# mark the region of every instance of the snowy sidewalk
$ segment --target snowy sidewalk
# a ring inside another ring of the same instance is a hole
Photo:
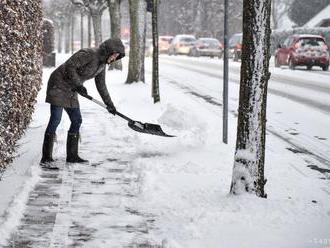
[[[140,172],[131,166],[131,161],[128,144],[134,142],[116,142],[116,148],[113,144],[107,145],[105,134],[101,130],[93,137],[104,137],[104,141],[97,146],[84,140],[81,145],[81,151],[87,156],[91,154],[99,154],[99,158],[105,159],[90,165],[67,164],[63,161],[58,163],[62,168],[56,171],[52,170],[43,170],[40,176],[40,180],[29,196],[25,212],[18,230],[14,232],[7,247],[83,247],[88,240],[88,247],[146,247],[148,240],[143,236],[153,228],[154,218],[151,214],[141,212],[135,208],[135,200],[139,193],[140,183]],[[116,150],[117,158],[110,154],[114,154],[113,150]],[[101,127],[93,125],[93,129]]]
[[[63,120],[57,131],[58,140],[55,146],[54,157],[58,159],[56,163],[61,169],[55,170],[39,169],[38,176],[33,190],[29,192],[27,202],[23,212],[17,214],[22,216],[20,223],[11,234],[6,247],[85,247],[88,241],[87,247],[162,247],[154,241],[150,240],[145,236],[154,228],[155,216],[150,213],[144,212],[136,207],[141,199],[138,199],[142,182],[141,169],[132,162],[144,158],[162,156],[161,153],[151,153],[139,151],[135,148],[138,144],[135,132],[127,127],[127,123],[122,121],[114,121],[114,117],[106,111],[90,102],[81,98],[83,119],[82,136],[80,144],[80,154],[90,160],[90,164],[84,165],[65,163],[66,130],[69,124],[68,118],[63,113]],[[48,114],[48,104],[44,103],[45,88],[51,69],[45,69],[44,86],[38,97],[38,101],[34,123],[44,122],[42,126],[38,126],[38,138],[42,137]],[[28,153],[36,151],[32,167],[38,167],[38,161],[42,142],[40,139]],[[92,95],[99,97],[92,82],[88,84]],[[114,74],[122,74],[118,72]]]

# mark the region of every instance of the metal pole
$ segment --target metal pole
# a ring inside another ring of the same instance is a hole
[[[154,100],[154,104],[155,103],[160,101],[159,84],[159,58],[158,31],[158,0],[153,0],[152,13],[152,27],[153,47],[153,53],[152,74],[152,96]]]
[[[223,75],[223,143],[227,144],[228,142],[228,0],[224,0],[224,46]]]

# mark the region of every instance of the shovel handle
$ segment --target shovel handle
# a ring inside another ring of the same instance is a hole
[[[95,99],[89,95],[81,95],[84,97],[92,101],[102,107],[107,109],[107,105],[106,105],[102,102]],[[130,122],[134,121],[133,120],[121,113],[117,111],[116,110],[116,115],[117,115],[126,120]]]

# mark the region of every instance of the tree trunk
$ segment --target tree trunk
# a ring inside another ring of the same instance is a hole
[[[70,32],[71,22],[71,18],[69,17],[67,17],[65,23],[65,28],[64,26],[65,32],[65,53],[69,53],[70,51]]]
[[[153,0],[152,19],[152,26],[153,46],[153,56],[152,77],[152,96],[154,100],[154,104],[155,103],[160,101],[159,84],[159,60],[158,62],[159,57],[158,36],[158,0]]]
[[[58,53],[62,53],[62,45],[63,31],[64,27],[63,23],[60,23],[58,26],[58,32],[57,47]]]
[[[84,27],[83,23],[83,19],[84,15],[83,10],[81,10],[80,23],[80,37],[81,35],[80,40],[80,46],[81,50],[84,46],[83,47],[84,43],[84,32],[83,25]]]
[[[74,48],[75,50],[74,45],[74,34],[75,22],[75,18],[74,14],[72,14],[71,19],[71,51],[72,55],[74,52]]]
[[[145,0],[129,0],[130,24],[130,34],[131,32],[130,41],[129,66],[128,76],[126,82],[129,84],[134,82],[145,81],[144,74],[144,55],[145,41],[146,9],[146,4]]]
[[[87,16],[88,14],[88,46],[90,49],[92,40],[91,23],[91,16],[89,12],[88,12]]]
[[[120,8],[121,0],[107,0],[108,4],[110,17],[111,29],[111,37],[114,38],[121,38],[121,17]],[[122,64],[121,60],[119,60],[109,66],[109,70],[114,69],[122,70]]]
[[[243,3],[243,45],[241,70],[240,89],[239,112],[238,119],[236,147],[231,188],[231,194],[239,194],[245,192],[255,193],[258,197],[266,197],[264,190],[265,181],[264,174],[265,146],[266,114],[267,86],[270,75],[269,71],[270,47],[270,32],[271,0],[245,0]]]
[[[96,9],[90,9],[92,19],[93,23],[94,32],[95,44],[95,45],[93,46],[98,47],[102,41],[102,29],[101,24],[102,12]]]
[[[272,4],[271,14],[272,26],[273,29],[277,29],[278,25],[278,20],[277,11],[276,6],[277,8],[275,1],[273,1]]]

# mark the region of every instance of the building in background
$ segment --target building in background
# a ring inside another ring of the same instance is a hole
[[[303,26],[305,27],[330,27],[330,3],[329,5],[317,14],[310,20]]]

